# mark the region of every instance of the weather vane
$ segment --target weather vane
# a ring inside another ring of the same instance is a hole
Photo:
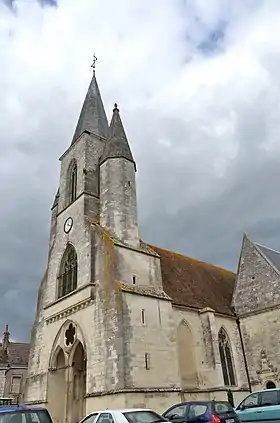
[[[93,58],[93,62],[91,66],[93,69],[93,71],[95,71],[95,67],[97,59],[96,55],[94,53]]]

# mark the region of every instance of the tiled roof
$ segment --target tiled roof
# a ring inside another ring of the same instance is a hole
[[[165,250],[154,246],[150,246],[154,251],[160,255],[161,259],[161,266],[163,285],[164,290],[172,299],[174,304],[184,306],[192,307],[200,309],[209,307],[216,311],[224,314],[233,315],[231,307],[231,303],[235,280],[236,275],[232,272],[185,256],[180,254]]]
[[[0,345],[0,366],[10,364],[11,366],[16,365],[26,366],[28,365],[29,353],[29,344],[25,343],[9,342],[8,348],[8,352],[7,354],[3,351],[1,342]]]

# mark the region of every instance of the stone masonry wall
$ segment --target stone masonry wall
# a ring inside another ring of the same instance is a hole
[[[153,287],[159,290],[162,290],[162,280],[161,273],[160,258],[142,252],[120,247],[116,246],[116,276],[117,280],[126,283],[124,284],[146,287]]]
[[[85,192],[89,193],[97,198],[99,194],[99,165],[98,161],[104,146],[104,140],[96,137],[90,134],[85,133],[61,156],[60,187],[59,210],[60,213],[67,205],[67,190],[68,172],[69,166],[72,160],[75,159],[77,163],[77,196],[78,196]],[[99,199],[95,200],[99,203]]]
[[[5,376],[6,368],[4,369],[0,369],[0,397],[3,396],[4,396],[5,382]]]
[[[191,330],[194,340],[194,353],[198,375],[198,389],[202,391],[201,396],[204,390],[204,398],[208,399],[209,395],[218,399],[226,399],[226,391],[227,387],[224,387],[218,347],[218,331],[222,326],[226,331],[231,343],[232,352],[237,382],[237,386],[231,388],[234,393],[235,402],[243,399],[248,390],[248,386],[240,340],[236,323],[234,318],[221,316],[210,312],[210,318],[212,313],[213,322],[205,328],[204,319],[205,315],[195,311],[178,309],[174,308],[175,332],[181,321],[186,321]],[[209,333],[205,333],[206,329]]]
[[[57,292],[57,278],[58,278],[61,261],[67,245],[67,243],[71,243],[76,250],[78,263],[78,287],[80,287],[91,282],[91,238],[89,226],[85,220],[83,212],[84,208],[83,198],[81,196],[76,202],[70,205],[63,213],[59,214],[57,218],[56,237],[54,245],[49,258],[48,273],[48,279],[44,296],[44,306],[56,300]],[[64,223],[68,217],[72,217],[73,221],[73,226],[69,234],[64,233]]]
[[[39,360],[33,364],[30,369],[29,376],[32,380],[30,384],[30,388],[25,397],[26,402],[41,400],[39,401],[47,401],[47,392],[48,374],[51,363],[50,361],[52,356],[56,338],[62,326],[68,321],[72,321],[79,326],[82,334],[81,341],[86,349],[87,361],[87,393],[99,392],[105,390],[104,381],[106,358],[103,339],[103,333],[100,333],[103,317],[101,308],[89,303],[88,307],[78,305],[85,301],[80,291],[72,300],[75,307],[72,308],[72,313],[67,316],[44,325],[44,328],[42,332],[43,338],[40,343],[38,342],[36,347],[40,352]],[[51,312],[49,317],[46,315],[47,322],[52,315]],[[61,307],[61,313],[65,309]],[[90,298],[88,294],[88,300],[90,303]],[[100,304],[98,298],[96,303]]]
[[[68,310],[68,308],[82,301],[86,300],[85,296],[91,297],[92,292],[89,284],[94,280],[94,258],[92,248],[92,231],[85,217],[84,200],[83,195],[64,210],[65,201],[66,179],[68,167],[73,157],[77,160],[78,168],[78,194],[82,192],[84,184],[84,169],[87,164],[85,160],[85,150],[90,139],[86,136],[82,136],[62,159],[60,189],[59,210],[60,212],[57,217],[52,236],[52,247],[49,254],[49,260],[44,282],[40,290],[37,317],[33,328],[31,342],[31,349],[27,379],[26,401],[42,401],[46,399],[47,387],[47,377],[49,365],[50,353],[56,332],[58,329],[54,323],[46,326],[45,317],[49,317],[49,313],[55,314],[62,311]],[[57,281],[61,260],[68,242],[70,242],[76,248],[78,263],[78,287],[81,291],[76,292],[64,299],[56,302],[57,294]],[[69,234],[65,234],[64,229],[64,222],[70,215],[74,221],[73,226]],[[44,306],[49,308],[44,310]],[[52,307],[48,307],[53,303]]]
[[[139,247],[139,239],[137,215],[136,187],[135,182],[135,172],[133,163],[123,158],[113,158],[108,160],[101,165],[100,170],[100,224],[109,230],[119,239],[130,246]]]
[[[137,388],[165,388],[180,387],[177,358],[176,349],[176,341],[171,302],[149,297],[127,293],[123,293],[123,297],[125,318],[124,324],[125,330],[125,341],[126,347],[129,352],[126,358],[125,365],[130,375],[129,379],[129,386]]]
[[[254,390],[258,389],[262,389],[266,386],[266,382],[271,380],[275,383],[277,387],[280,387],[279,380],[280,359],[279,350],[280,345],[279,340],[280,307],[270,310],[241,318],[241,328],[245,346],[251,382]],[[262,360],[262,352],[263,350],[267,359]]]
[[[269,308],[270,307],[280,305],[280,279],[279,275],[267,261],[250,240],[245,235],[243,242],[236,285],[233,297],[233,303],[236,313],[240,316],[252,312]]]

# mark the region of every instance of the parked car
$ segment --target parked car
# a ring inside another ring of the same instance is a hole
[[[264,422],[267,423],[271,423],[280,422],[280,389],[271,389],[259,391],[254,392],[250,394],[236,407],[236,411],[240,418],[242,422],[249,422],[253,423],[256,422],[260,423]]]
[[[163,417],[173,423],[240,423],[240,419],[237,414],[233,408],[228,402],[222,401],[195,401],[191,402],[187,402],[181,403],[174,405],[167,410],[163,413]]]
[[[1,406],[0,404],[0,423],[52,423],[52,419],[51,419],[50,415],[46,409],[42,407],[29,406],[21,405],[15,404],[17,405],[7,405],[7,403],[3,405],[3,401]]]
[[[162,416],[155,412],[151,410],[147,409],[121,409],[119,410],[107,410],[95,412],[90,413],[84,418],[79,423],[162,423],[166,421]]]

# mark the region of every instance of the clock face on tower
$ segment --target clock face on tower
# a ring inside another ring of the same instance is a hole
[[[73,224],[73,219],[70,217],[68,217],[65,222],[64,225],[64,229],[65,233],[69,233],[72,228]]]

